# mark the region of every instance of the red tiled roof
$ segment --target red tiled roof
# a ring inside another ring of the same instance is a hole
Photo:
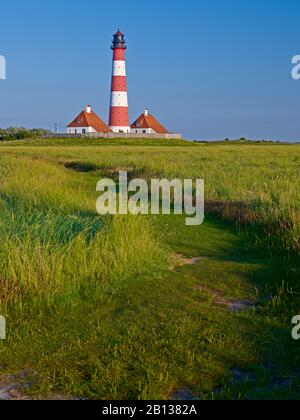
[[[151,128],[152,129],[157,133],[161,134],[165,134],[168,133],[168,132],[164,126],[158,122],[156,118],[150,114],[146,115],[143,113],[131,126],[132,129],[147,129]]]
[[[111,132],[111,130],[97,115],[97,114],[92,111],[89,114],[87,111],[83,111],[73,120],[74,121],[67,126],[70,128],[89,127],[93,127],[97,132],[104,133]]]

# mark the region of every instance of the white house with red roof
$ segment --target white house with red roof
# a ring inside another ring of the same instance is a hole
[[[67,127],[68,134],[73,134],[77,135],[78,134],[82,135],[92,133],[109,133],[112,131],[101,119],[92,109],[92,108],[89,104],[85,110],[80,113]]]
[[[109,126],[93,111],[89,104],[67,127],[67,132],[69,136],[76,135],[86,135],[87,137],[104,138],[115,138],[122,137],[131,138],[136,138],[140,136],[146,138],[183,138],[180,134],[171,133],[152,115],[146,109],[131,126],[129,126],[127,88],[126,72],[125,53],[127,47],[124,34],[119,31],[114,34],[113,43],[111,47],[113,51],[113,69],[111,89],[111,99],[109,121]]]
[[[165,127],[152,115],[148,112],[148,109],[146,109],[143,114],[139,116],[139,117],[131,126],[131,133],[138,134],[167,134],[169,133]]]

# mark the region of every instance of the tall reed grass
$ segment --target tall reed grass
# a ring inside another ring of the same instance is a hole
[[[22,151],[26,156],[42,158],[60,165],[69,165],[69,169],[80,170],[80,165],[98,177],[105,172],[127,167],[132,173],[145,178],[159,177],[176,178],[205,178],[207,211],[216,214],[226,220],[258,229],[261,233],[257,241],[263,247],[296,251],[300,251],[300,147],[296,145],[201,145],[190,147],[172,147],[172,141],[169,147],[163,145],[149,146],[145,141],[144,145],[128,146],[96,146],[94,142],[92,147],[77,147],[73,144],[69,147],[23,147]]]
[[[5,305],[17,298],[31,297],[52,300],[63,294],[67,297],[76,294],[83,297],[85,293],[99,293],[124,287],[132,281],[141,281],[146,276],[160,271],[167,264],[168,256],[159,243],[148,220],[134,217],[118,217],[101,219],[95,212],[96,195],[89,193],[81,182],[77,182],[68,171],[61,167],[56,167],[47,162],[29,161],[22,159],[11,158],[1,159],[0,206],[0,304]]]

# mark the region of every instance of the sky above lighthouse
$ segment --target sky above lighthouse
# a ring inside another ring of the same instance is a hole
[[[300,81],[292,78],[292,57],[300,54],[300,4],[299,0],[225,0],[184,0],[170,1],[116,0],[109,2],[94,0],[12,0],[1,3],[0,54],[5,57],[7,65],[7,80],[0,80],[0,127],[17,126],[54,128],[56,122],[62,130],[89,102],[102,119],[108,121],[112,52],[110,48],[113,34],[119,27],[126,35],[128,49],[126,54],[130,121],[134,121],[146,106],[165,125],[172,131],[181,132],[187,138],[208,140],[245,137],[249,138],[300,141]]]

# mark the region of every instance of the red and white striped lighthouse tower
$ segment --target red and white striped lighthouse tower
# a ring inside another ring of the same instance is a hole
[[[110,108],[109,125],[113,132],[123,132],[128,133],[130,130],[128,112],[128,103],[127,88],[126,75],[125,52],[127,48],[124,35],[119,30],[114,36],[112,47],[113,53],[113,66],[112,75],[111,98]]]

